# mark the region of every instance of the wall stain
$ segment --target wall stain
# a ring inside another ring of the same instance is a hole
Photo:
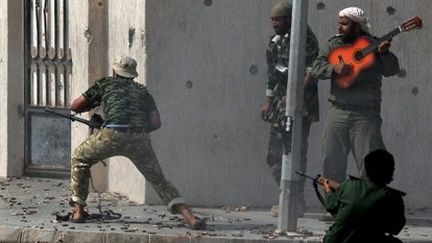
[[[93,38],[93,36],[91,30],[88,28],[86,28],[84,32],[84,37],[86,38],[87,42],[87,43],[91,43]]]
[[[145,46],[145,31],[143,30],[141,30],[140,38],[141,40],[141,47],[144,48]]]
[[[135,28],[131,27],[130,26],[128,34],[129,36],[129,48],[131,48],[133,44],[134,40],[135,32]]]
[[[419,88],[418,87],[414,87],[411,89],[411,93],[415,96],[418,95],[419,92]]]
[[[407,75],[407,74],[406,70],[401,68],[398,74],[396,75],[401,78],[405,78]]]
[[[186,87],[189,89],[192,89],[193,85],[192,81],[188,80],[186,83]]]
[[[250,66],[249,69],[250,74],[254,76],[258,74],[258,68],[256,64],[254,64]]]
[[[213,3],[213,1],[211,0],[204,0],[204,5],[210,7]]]
[[[325,7],[325,3],[321,2],[319,2],[319,4],[318,2],[316,6],[317,10],[324,10],[326,6]]]
[[[396,11],[396,9],[392,6],[388,6],[386,10],[387,14],[390,15],[394,15]]]

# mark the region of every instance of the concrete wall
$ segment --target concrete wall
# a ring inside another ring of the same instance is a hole
[[[181,1],[147,1],[148,85],[153,93],[160,109],[163,123],[161,130],[155,133],[153,137],[156,152],[167,177],[171,179],[188,201],[195,205],[248,205],[260,206],[276,204],[278,189],[269,172],[265,162],[268,126],[259,120],[258,111],[265,99],[264,95],[266,66],[265,61],[265,49],[272,31],[269,19],[269,10],[274,1],[262,0],[256,1],[242,0],[202,1],[185,0]]]
[[[13,176],[19,176],[23,173],[24,159],[24,71],[23,67],[24,59],[24,24],[23,1],[6,0],[0,2],[0,47],[0,81],[0,133],[3,137],[0,141],[0,177]]]

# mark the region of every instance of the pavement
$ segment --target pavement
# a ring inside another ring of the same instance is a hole
[[[82,224],[61,221],[55,215],[66,215],[71,209],[68,204],[69,196],[69,180],[62,179],[32,178],[27,177],[0,179],[0,242],[111,242],[178,243],[220,243],[301,242],[316,243],[321,242],[324,234],[332,222],[323,222],[318,220],[322,213],[313,213],[314,209],[309,209],[303,218],[298,219],[297,232],[291,232],[283,235],[274,233],[277,226],[277,218],[270,216],[270,208],[252,208],[246,205],[228,206],[220,208],[192,208],[198,216],[207,220],[208,228],[203,231],[196,231],[188,228],[181,217],[168,213],[165,206],[146,205],[138,204],[119,194],[113,193],[101,193],[99,201],[99,193],[90,193],[88,201],[88,210],[90,214],[95,214],[109,210],[122,215],[120,219],[94,219]],[[407,209],[406,213],[408,221],[404,229],[398,236],[403,242],[409,243],[432,242],[432,209],[427,208],[413,210]]]

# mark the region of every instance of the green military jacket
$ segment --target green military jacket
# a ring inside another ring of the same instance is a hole
[[[375,107],[380,105],[381,101],[381,96],[382,76],[386,77],[394,75],[399,72],[399,65],[397,57],[391,52],[385,55],[380,55],[377,51],[375,62],[368,68],[362,71],[351,87],[344,89],[338,87],[335,83],[333,70],[334,65],[328,63],[328,57],[332,50],[339,47],[352,45],[352,42],[345,42],[339,34],[329,40],[325,48],[321,49],[319,57],[315,61],[312,66],[312,72],[313,76],[319,79],[332,79],[330,95],[329,100],[335,102],[343,104],[366,105]],[[368,36],[371,40],[375,40],[376,38]]]
[[[268,71],[267,69],[266,96],[270,98],[274,98],[281,100],[286,95],[286,91],[288,70],[290,51],[290,31],[284,36],[276,35],[271,38],[266,54]],[[305,116],[306,116],[313,121],[318,121],[319,117],[318,96],[317,84],[316,83],[305,89],[304,100]],[[316,37],[308,25],[307,31],[306,62],[307,71],[310,71],[310,67],[317,56],[319,52],[319,45]],[[281,106],[279,110],[281,116],[285,114],[285,107]]]
[[[83,94],[87,101],[94,106],[100,104],[102,105],[103,110],[105,117],[104,127],[108,124],[115,125],[125,125],[144,128],[148,127],[148,113],[157,110],[153,97],[151,95],[143,85],[136,82],[132,79],[117,77],[107,77],[99,80],[85,92]]]
[[[382,187],[367,179],[362,179],[352,177],[342,183],[338,191],[326,194],[324,201],[327,211],[336,216],[335,222],[328,231],[324,239],[324,243],[365,243],[386,242],[383,238],[385,233],[392,235],[397,235],[402,229],[406,221],[404,211],[404,205],[402,197],[405,193],[386,187]]]

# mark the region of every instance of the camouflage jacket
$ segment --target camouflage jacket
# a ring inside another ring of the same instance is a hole
[[[104,126],[108,124],[123,125],[128,125],[138,127],[148,127],[148,113],[157,109],[153,98],[147,90],[145,86],[136,82],[132,79],[107,77],[99,80],[84,93],[82,94],[90,104],[101,104],[102,106],[105,117],[105,121]]]
[[[271,38],[266,54],[268,71],[267,69],[266,96],[281,100],[286,95],[287,79],[289,61],[290,51],[290,32],[284,36],[276,35]],[[313,121],[318,121],[319,117],[318,96],[317,84],[315,84],[305,88],[304,97],[304,107],[305,117],[307,117]],[[306,59],[306,70],[310,70],[310,66],[318,55],[319,49],[317,38],[308,25],[307,32]],[[285,112],[285,105],[278,107],[280,116],[284,116]]]
[[[351,87],[344,89],[338,87],[335,83],[333,72],[333,65],[328,63],[328,57],[332,50],[339,47],[352,45],[352,42],[344,42],[340,35],[337,35],[329,40],[326,47],[320,51],[320,55],[312,65],[312,73],[316,78],[323,79],[332,79],[330,95],[329,100],[335,102],[343,104],[362,105],[377,106],[379,107],[381,100],[381,96],[382,76],[388,77],[397,74],[399,71],[399,65],[397,57],[391,52],[385,55],[380,55],[377,51],[375,62],[368,68],[362,71]],[[368,38],[374,39],[374,37],[368,36]]]

